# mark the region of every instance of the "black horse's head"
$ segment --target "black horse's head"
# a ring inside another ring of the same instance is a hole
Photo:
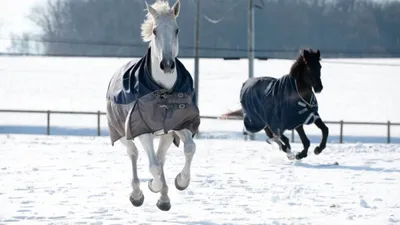
[[[307,50],[305,49],[301,51],[301,55],[300,56],[303,62],[304,67],[303,68],[303,72],[302,77],[304,81],[305,82],[313,88],[316,93],[320,93],[322,91],[323,87],[321,79],[321,72],[320,55],[320,50],[314,51],[310,49]]]

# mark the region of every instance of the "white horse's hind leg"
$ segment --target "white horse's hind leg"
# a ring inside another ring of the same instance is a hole
[[[161,192],[161,196],[157,203],[157,207],[161,210],[168,211],[171,207],[169,198],[167,194],[168,192],[168,185],[167,187],[163,169],[163,164],[159,160],[156,155],[154,149],[154,141],[153,143],[154,135],[152,134],[144,134],[139,136],[139,139],[143,146],[143,147],[147,154],[149,159],[149,169],[153,177],[153,178],[149,183],[149,189],[154,192]]]
[[[133,190],[130,196],[130,200],[133,205],[137,207],[138,207],[142,205],[144,201],[144,196],[141,190],[140,189],[140,181],[138,177],[137,168],[138,150],[135,145],[133,141],[125,139],[127,138],[125,137],[124,137],[120,139],[120,142],[127,148],[127,152],[131,160],[132,166],[133,178],[131,183]]]
[[[181,172],[176,176],[175,181],[175,185],[178,190],[184,190],[189,186],[190,180],[190,175],[191,163],[196,150],[196,145],[193,140],[191,131],[187,129],[184,129],[180,131],[175,131],[176,135],[177,134],[184,144],[185,165],[184,166]]]

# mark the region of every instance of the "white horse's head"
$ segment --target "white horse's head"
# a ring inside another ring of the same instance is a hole
[[[176,19],[178,17],[180,9],[180,1],[177,0],[171,8],[169,5],[168,0],[157,0],[153,5],[149,5],[146,3],[148,13],[144,22],[141,27],[142,33],[141,31],[142,38],[144,42],[150,42],[150,45],[155,55],[160,63],[160,69],[166,73],[171,73],[175,67],[175,58],[177,57],[179,50],[179,45],[178,38],[179,28]]]

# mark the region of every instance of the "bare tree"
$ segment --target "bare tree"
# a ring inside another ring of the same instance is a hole
[[[41,43],[35,42],[34,38],[31,34],[27,33],[18,34],[12,33],[11,32],[10,37],[11,43],[7,50],[10,53],[15,53],[24,55],[25,54],[37,53],[40,51],[40,47]]]

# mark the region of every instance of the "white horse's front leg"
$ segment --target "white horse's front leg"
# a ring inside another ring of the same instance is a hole
[[[184,190],[189,186],[190,180],[190,172],[192,160],[196,150],[196,145],[192,137],[192,133],[189,129],[184,129],[179,131],[175,131],[176,135],[177,134],[184,144],[185,165],[184,166],[181,172],[176,176],[175,181],[175,185],[178,190]]]
[[[166,182],[164,166],[166,159],[166,154],[173,141],[173,136],[171,132],[160,137],[160,140],[157,152],[157,155],[158,161],[161,165],[162,172],[161,175],[160,179],[162,184],[161,195],[157,203],[157,207],[162,210],[166,211],[170,210],[171,206],[170,200],[168,194],[168,190],[169,190],[168,186]]]
[[[132,165],[133,178],[131,182],[131,187],[132,185],[133,190],[130,196],[130,200],[132,204],[133,205],[137,207],[141,206],[143,204],[144,200],[144,196],[141,190],[140,189],[140,181],[138,177],[137,168],[138,150],[135,145],[133,141],[129,140],[128,140],[124,137],[120,139],[120,142],[126,147],[128,155],[129,155]]]
[[[160,140],[157,152],[157,157],[160,163],[164,164],[165,160],[166,154],[169,148],[173,142],[173,133],[167,133],[169,134],[162,135],[160,138]]]
[[[154,135],[152,134],[143,134],[138,137],[143,147],[147,154],[149,162],[149,170],[153,177],[153,178],[149,183],[149,187],[152,192],[156,193],[160,192],[160,191],[162,187],[161,179],[160,181],[162,169],[158,159],[155,153],[154,146]]]
[[[168,193],[168,188],[166,185],[165,179],[163,171],[163,166],[158,159],[155,153],[154,148],[154,134],[144,134],[139,136],[139,139],[142,145],[148,156],[149,160],[149,170],[153,177],[153,179],[149,181],[149,185],[148,186],[151,191],[156,193],[162,191],[162,198],[157,202],[157,206],[160,210],[167,211],[171,208],[168,196],[164,193]]]

